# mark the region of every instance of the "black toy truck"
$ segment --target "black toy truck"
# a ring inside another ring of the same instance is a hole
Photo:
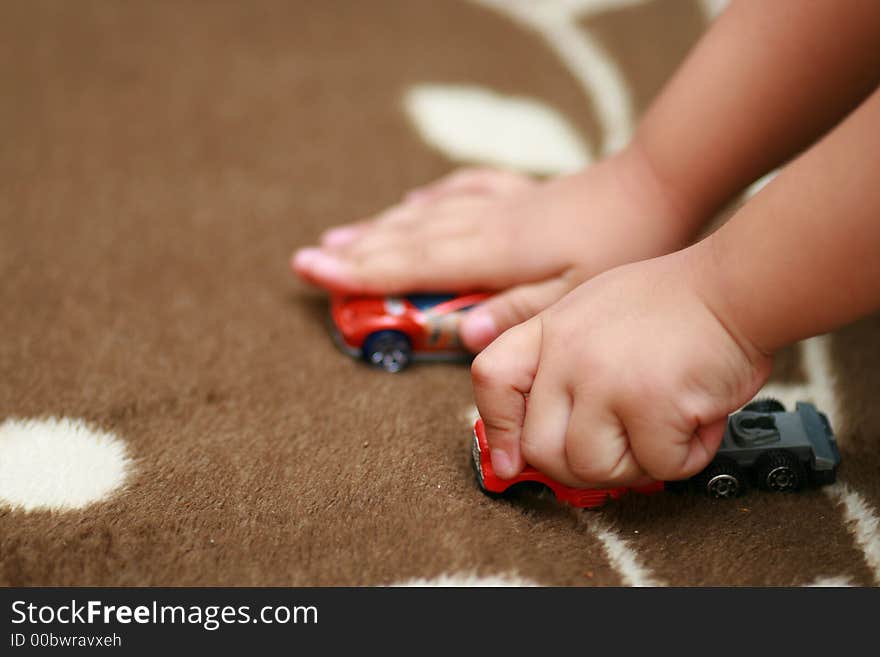
[[[841,457],[827,416],[809,402],[797,402],[794,412],[786,412],[784,406],[776,399],[760,399],[752,402],[729,417],[722,443],[713,461],[700,473],[690,480],[698,489],[715,498],[729,498],[742,494],[750,484],[774,492],[794,491],[806,485],[822,485],[834,483]]]

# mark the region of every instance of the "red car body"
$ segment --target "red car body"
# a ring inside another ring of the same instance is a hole
[[[460,358],[468,354],[459,340],[458,325],[462,315],[467,309],[489,297],[485,292],[455,295],[419,294],[415,295],[382,297],[337,295],[331,298],[331,313],[338,345],[347,353],[355,357],[370,356],[364,352],[372,336],[388,332],[404,337],[413,358],[443,360]],[[380,361],[373,363],[381,366]]]
[[[492,468],[483,420],[479,418],[475,421],[472,446],[472,458],[479,485],[486,492],[499,494],[504,492],[512,486],[524,482],[538,482],[548,487],[554,494],[558,500],[582,508],[593,508],[601,506],[610,499],[617,499],[631,490],[641,493],[653,493],[665,490],[664,482],[654,482],[648,485],[635,488],[622,487],[603,489],[589,489],[569,487],[554,480],[529,465],[517,476],[512,479],[502,479],[496,476]]]

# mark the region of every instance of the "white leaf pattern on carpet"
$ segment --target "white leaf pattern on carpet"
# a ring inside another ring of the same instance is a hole
[[[836,577],[820,577],[805,586],[818,588],[827,587],[833,588],[842,587],[849,587],[853,586],[852,582],[849,578],[841,576]]]
[[[600,515],[588,511],[580,513],[580,520],[585,523],[589,530],[602,544],[610,563],[621,577],[625,586],[636,587],[656,587],[667,585],[656,578],[642,561],[636,550],[622,536],[619,531],[604,520]]]
[[[561,114],[539,100],[518,96],[505,96],[477,86],[435,85],[424,84],[409,89],[405,96],[404,105],[408,115],[425,141],[455,161],[479,163],[515,169],[537,174],[556,174],[576,171],[589,163],[589,152],[576,131]]]
[[[123,485],[131,468],[131,461],[127,455],[125,444],[113,435],[91,427],[81,420],[65,418],[31,419],[26,420],[10,418],[0,424],[0,505],[28,511],[77,509],[107,498]]]
[[[634,123],[634,108],[629,86],[614,60],[579,21],[588,16],[602,13],[618,8],[639,4],[639,0],[579,0],[471,0],[477,4],[488,7],[529,28],[541,36],[579,83],[592,104],[601,129],[600,143],[597,150],[601,155],[608,155],[622,149],[630,139]]]
[[[880,518],[877,513],[864,497],[845,484],[839,482],[825,488],[825,492],[833,500],[842,506],[845,521],[857,544],[862,550],[866,562],[873,572],[876,584],[880,585]]]
[[[515,575],[504,575],[482,576],[474,574],[460,573],[449,575],[444,574],[433,578],[417,578],[391,585],[398,587],[531,587],[538,586],[537,583]]]

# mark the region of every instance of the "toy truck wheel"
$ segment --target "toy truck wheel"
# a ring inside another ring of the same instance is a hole
[[[695,478],[699,489],[705,492],[710,497],[718,499],[724,499],[736,497],[742,493],[746,487],[744,475],[738,465],[729,459],[718,459],[710,464],[704,471]]]
[[[774,398],[763,398],[751,402],[745,405],[742,410],[746,411],[762,413],[768,413],[785,412],[785,408],[783,404]]]
[[[773,451],[763,456],[757,465],[758,483],[767,490],[775,492],[785,492],[798,490],[803,484],[806,478],[806,474],[802,465],[795,456],[788,452],[782,451]]]
[[[667,491],[678,494],[683,494],[688,492],[691,483],[690,480],[678,480],[674,481],[668,481],[664,482],[664,489]]]
[[[387,330],[389,331],[379,331],[368,336],[364,343],[363,351],[365,360],[372,365],[393,373],[403,370],[410,363],[412,351],[410,341],[403,333]]]

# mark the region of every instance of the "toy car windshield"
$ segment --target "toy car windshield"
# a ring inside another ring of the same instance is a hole
[[[404,298],[421,311],[429,310],[436,306],[456,298],[456,295],[446,294],[418,294],[414,295],[409,295]]]

